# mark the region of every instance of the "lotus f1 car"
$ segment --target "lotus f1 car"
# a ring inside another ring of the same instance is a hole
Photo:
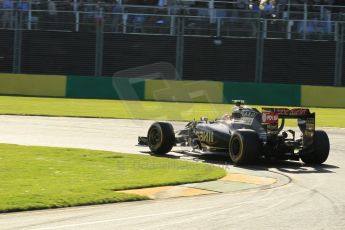
[[[315,130],[315,113],[311,113],[309,109],[301,108],[290,109],[286,108],[262,108],[261,112],[254,108],[242,106],[242,101],[237,101],[232,114],[209,122],[206,118],[202,118],[198,121],[192,121],[187,124],[184,129],[174,132],[174,128],[170,123],[162,122],[156,122],[150,126],[146,137],[138,137],[139,144],[148,146],[153,154],[164,154],[169,152],[175,146],[190,146],[194,151],[209,152],[228,152],[231,160],[236,165],[252,163],[260,157],[283,160],[301,160],[308,164],[321,164],[327,160],[329,154],[330,146],[328,136],[323,130]],[[285,119],[297,119],[300,132],[298,139],[295,130],[284,130]]]

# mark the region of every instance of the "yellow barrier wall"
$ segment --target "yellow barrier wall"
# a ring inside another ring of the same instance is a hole
[[[301,91],[301,106],[305,106],[326,107],[340,107],[344,108],[345,106],[345,89],[344,87],[312,86],[302,86]]]
[[[66,93],[66,76],[38,75],[16,74],[0,74],[0,94],[13,95],[39,96],[65,97]]]
[[[166,101],[193,102],[206,102],[223,103],[223,82],[201,81],[185,81],[163,80],[147,80],[145,83],[145,100]]]

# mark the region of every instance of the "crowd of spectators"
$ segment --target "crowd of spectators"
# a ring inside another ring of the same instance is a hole
[[[300,23],[300,28],[311,30],[317,25],[317,20],[324,21],[328,21],[332,20],[332,14],[345,13],[345,0],[221,0],[209,1],[203,0],[199,1],[185,0],[0,0],[0,17],[2,28],[13,28],[15,20],[13,12],[17,10],[27,11],[32,10],[37,13],[31,14],[30,23],[35,24],[46,22],[49,27],[58,27],[58,22],[75,21],[75,16],[76,12],[81,12],[80,19],[81,22],[91,22],[103,20],[106,14],[110,14],[112,27],[114,31],[118,31],[124,19],[121,13],[127,13],[138,14],[130,18],[131,23],[138,24],[142,24],[149,17],[142,14],[158,14],[162,15],[167,14],[181,14],[194,16],[211,17],[222,17],[243,18],[260,17],[277,19],[290,19],[291,12],[299,12],[299,20],[304,18],[303,12],[307,11],[312,17],[306,18],[312,21],[307,25]],[[155,20],[156,23],[165,23],[164,18]]]
[[[49,4],[54,3],[56,6],[57,10],[87,10],[92,7],[94,10],[97,5],[101,5],[108,11],[112,11],[113,6],[118,4],[132,6],[136,5],[139,6],[156,6],[161,7],[178,6],[202,8],[209,8],[211,2],[213,8],[220,9],[225,9],[232,10],[230,9],[247,10],[249,9],[267,11],[274,11],[276,7],[283,8],[290,4],[290,10],[295,11],[304,10],[304,5],[306,2],[309,11],[318,11],[322,5],[329,6],[345,6],[345,0],[213,0],[215,1],[207,0],[202,0],[198,1],[190,0],[0,0],[0,8],[3,9],[26,8],[31,7],[36,9],[45,10],[47,9]],[[334,11],[339,11],[341,8],[334,7]]]

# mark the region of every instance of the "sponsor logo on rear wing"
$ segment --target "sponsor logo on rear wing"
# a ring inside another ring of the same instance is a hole
[[[265,113],[270,112],[275,113],[279,115],[279,117],[290,118],[302,118],[311,117],[309,116],[315,113],[310,113],[310,110],[305,108],[296,108],[292,109],[284,108],[262,108],[262,112]]]
[[[278,123],[278,113],[270,112],[262,112],[262,123],[267,124],[273,124]]]

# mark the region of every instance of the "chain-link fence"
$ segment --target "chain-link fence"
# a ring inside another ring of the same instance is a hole
[[[140,66],[163,62],[169,63],[176,68],[176,79],[196,79],[244,81],[318,84],[325,85],[341,85],[345,84],[344,69],[344,7],[315,5],[311,7],[305,4],[278,5],[273,13],[245,8],[241,9],[234,2],[231,9],[218,8],[217,1],[206,7],[192,7],[188,4],[170,5],[161,7],[106,4],[101,3],[78,5],[76,1],[62,5],[49,1],[45,5],[32,3],[28,1],[19,1],[22,5],[3,7],[0,11],[0,33],[2,38],[0,42],[0,72],[94,75],[112,75],[117,72]],[[289,78],[298,79],[300,73],[314,75],[316,81],[307,77],[294,81]],[[326,70],[316,71],[320,66],[324,66]],[[300,69],[298,74],[290,69]],[[295,49],[305,49],[303,53]],[[294,63],[299,58],[300,62]],[[209,73],[207,78],[205,72]]]

